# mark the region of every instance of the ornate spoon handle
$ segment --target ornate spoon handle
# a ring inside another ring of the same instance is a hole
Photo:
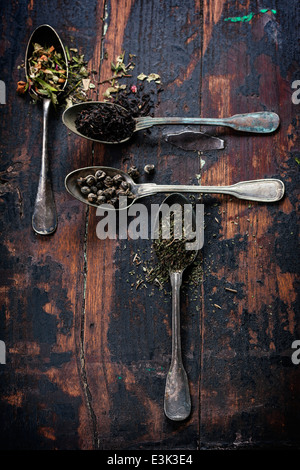
[[[221,126],[225,126],[230,127],[238,131],[257,133],[269,133],[274,131],[278,128],[280,120],[278,114],[271,112],[254,112],[256,113],[240,114],[225,118],[207,118],[171,117],[144,117],[136,118],[136,131],[151,127],[155,125],[180,124],[191,124]]]
[[[188,382],[188,378],[182,362],[180,328],[180,289],[182,281],[182,272],[171,272],[170,277],[172,289],[172,356],[170,368],[167,377],[165,389],[164,406],[164,410],[167,417],[172,420],[178,421],[186,419],[189,415],[191,410],[191,403]]]
[[[137,192],[139,196],[153,194],[161,192],[172,192],[209,193],[229,194],[237,198],[261,202],[274,202],[280,200],[284,194],[284,185],[281,180],[273,179],[262,179],[260,180],[253,180],[241,182],[228,186],[208,186],[186,185],[157,185],[150,183],[148,183],[137,185]]]
[[[32,220],[32,226],[35,232],[42,235],[47,235],[53,233],[57,226],[57,218],[55,204],[49,174],[48,153],[47,149],[48,139],[48,119],[51,100],[43,98],[43,128],[42,149],[41,168],[37,193]]]

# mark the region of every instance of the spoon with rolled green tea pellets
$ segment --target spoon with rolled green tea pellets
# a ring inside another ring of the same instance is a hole
[[[264,179],[245,181],[226,186],[177,185],[179,184],[164,185],[160,185],[153,183],[145,183],[139,184],[134,182],[132,178],[125,172],[116,168],[100,166],[92,166],[75,170],[68,174],[65,179],[65,186],[68,192],[74,197],[80,201],[91,206],[97,207],[101,204],[105,204],[106,209],[126,209],[131,206],[134,202],[140,198],[160,193],[182,192],[187,193],[218,194],[226,194],[241,199],[252,201],[265,202],[269,203],[278,201],[284,196],[284,185],[282,181],[277,179]]]

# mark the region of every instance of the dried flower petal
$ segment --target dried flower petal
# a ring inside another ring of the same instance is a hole
[[[23,81],[19,81],[17,84],[17,93],[22,94],[24,94],[26,91],[27,87],[27,83]]]

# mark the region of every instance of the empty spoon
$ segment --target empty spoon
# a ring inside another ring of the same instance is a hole
[[[135,126],[133,132],[128,131],[128,137],[119,139],[117,135],[114,141],[109,141],[101,139],[92,138],[82,133],[77,129],[75,121],[82,111],[91,110],[96,106],[100,108],[108,105],[117,109],[122,110],[122,113],[127,113],[128,117],[128,121],[133,119],[128,111],[119,105],[114,103],[95,101],[89,102],[74,104],[65,110],[62,117],[63,122],[71,131],[80,136],[93,141],[109,144],[121,143],[130,139],[133,133],[156,125],[181,124],[191,124],[221,126],[226,126],[239,131],[259,133],[269,133],[275,131],[279,124],[279,116],[272,112],[259,112],[244,114],[238,114],[231,117],[218,119],[216,118],[209,118],[169,117],[140,117],[134,118]]]
[[[172,420],[178,421],[186,419],[189,415],[191,410],[191,401],[187,374],[183,365],[182,356],[180,326],[180,291],[184,271],[196,258],[198,250],[187,250],[186,243],[190,239],[196,228],[196,216],[191,204],[182,194],[173,193],[164,200],[162,205],[168,205],[170,209],[170,213],[166,216],[162,216],[163,212],[159,208],[155,222],[155,229],[158,236],[153,245],[159,262],[164,266],[168,266],[172,291],[172,353],[171,362],[166,380],[164,399],[164,411],[167,417]],[[170,236],[165,239],[163,235],[164,226],[170,230]],[[180,226],[180,231],[178,240],[176,234],[176,227]],[[191,216],[187,218],[187,211],[189,211]],[[173,213],[173,225],[171,218]],[[204,226],[199,228],[203,230]]]
[[[284,185],[282,181],[277,179],[264,179],[245,181],[239,182],[235,184],[227,186],[215,186],[181,185],[176,184],[170,185],[158,185],[154,183],[150,183],[136,184],[127,173],[119,169],[101,166],[90,166],[72,171],[65,177],[65,186],[68,192],[75,198],[84,203],[96,207],[100,206],[90,201],[81,193],[81,191],[77,181],[80,177],[84,178],[89,175],[94,175],[98,169],[103,171],[112,178],[119,173],[129,184],[134,198],[126,207],[120,207],[125,210],[132,205],[136,200],[142,197],[153,195],[157,193],[183,192],[194,193],[203,193],[227,194],[237,198],[251,201],[266,202],[274,202],[280,200],[284,194]],[[109,209],[115,209],[107,204],[104,206]]]
[[[49,171],[48,153],[47,149],[48,143],[48,123],[49,111],[51,103],[51,99],[43,96],[32,87],[30,91],[32,93],[43,102],[43,123],[42,148],[41,167],[37,192],[32,219],[32,226],[35,232],[42,235],[47,235],[53,233],[57,227],[57,217],[55,204]],[[66,53],[63,45],[56,31],[50,25],[44,24],[34,30],[28,42],[25,58],[25,71],[27,79],[30,79],[29,64],[29,59],[31,58],[34,48],[33,44],[37,43],[46,48],[54,47],[56,51],[62,54],[66,67],[66,76],[68,71],[68,65]],[[65,88],[68,80],[65,80],[60,92]]]

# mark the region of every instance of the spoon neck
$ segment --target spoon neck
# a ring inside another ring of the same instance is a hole
[[[198,125],[205,124],[214,125],[218,126],[226,123],[226,119],[211,118],[191,117],[152,117],[146,116],[148,117],[144,117],[136,118],[136,130],[140,130],[151,127],[155,125],[166,125],[171,124],[169,125],[184,124],[200,124]]]
[[[182,271],[180,271],[172,272],[171,270],[170,275],[170,280],[172,288],[172,289],[176,290],[175,291],[181,287],[182,281]]]
[[[143,184],[136,184],[132,186],[135,188],[135,191],[138,196],[142,196],[149,195],[153,194],[157,192],[158,185],[154,183],[147,183]]]
[[[51,100],[46,98],[44,99],[43,100],[43,127],[42,148],[42,159],[41,166],[42,164],[41,170],[43,175],[46,176],[46,174],[48,170],[48,150],[47,152],[48,144],[48,122]]]
[[[155,193],[169,193],[173,192],[192,193],[213,192],[218,193],[222,193],[225,191],[230,190],[230,186],[213,186],[181,185],[169,184],[163,185],[159,185],[152,183],[139,184],[137,190],[138,195],[147,195]]]

